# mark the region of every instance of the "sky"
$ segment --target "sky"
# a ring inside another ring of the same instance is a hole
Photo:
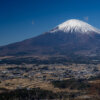
[[[77,19],[82,20],[100,29],[100,0],[0,0],[0,46],[6,45],[11,43],[20,41],[37,36],[52,29],[53,28],[67,20],[72,19]]]

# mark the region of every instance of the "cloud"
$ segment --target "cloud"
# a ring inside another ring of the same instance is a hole
[[[89,17],[87,16],[83,18],[85,19],[83,20],[88,21],[89,19]]]
[[[34,22],[32,19],[32,24],[33,26]]]

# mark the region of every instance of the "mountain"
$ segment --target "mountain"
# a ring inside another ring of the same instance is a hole
[[[13,56],[30,55],[37,55],[35,56],[42,55],[63,55],[67,56],[78,55],[90,56],[97,55],[97,57],[100,53],[100,31],[92,26],[82,21],[74,19],[71,19],[59,25],[53,29],[36,37],[19,42],[15,43],[0,47],[0,56]]]
[[[60,31],[67,33],[75,33],[88,34],[92,32],[96,33],[100,33],[100,30],[99,30],[88,24],[82,21],[74,19],[70,19],[72,20],[69,20],[59,25],[54,29],[50,32],[54,33]]]

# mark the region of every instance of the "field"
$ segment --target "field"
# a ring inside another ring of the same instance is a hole
[[[15,63],[13,63],[12,57],[10,58],[1,58],[3,59],[3,63],[1,59],[0,70],[0,100],[24,100],[22,99],[27,100],[39,99],[39,100],[43,99],[47,99],[68,100],[100,100],[100,96],[99,98],[100,92],[100,65],[98,62],[97,64],[91,63],[93,64],[87,63],[84,64],[80,63],[67,63],[66,60],[62,59],[63,60],[63,64],[59,62],[61,59],[62,58],[58,59],[56,63],[51,63],[50,65],[50,62],[54,61],[49,59],[49,63],[48,64],[48,59],[46,58],[40,58],[42,59],[42,63],[38,63],[34,61],[39,61],[39,58],[38,60],[30,58],[24,60],[24,59],[24,57],[22,61],[18,60],[15,61],[17,61],[16,65]],[[4,59],[6,61],[11,61],[8,63],[4,63]],[[30,60],[34,62],[36,63],[28,63]],[[43,60],[46,59],[47,59],[47,60]],[[26,60],[26,64],[25,62]]]

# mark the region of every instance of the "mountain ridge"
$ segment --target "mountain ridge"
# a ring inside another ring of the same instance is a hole
[[[46,34],[42,34],[36,37],[19,42],[15,43],[5,46],[0,47],[0,56],[10,56],[15,55],[13,56],[30,55],[44,55],[42,56],[47,55],[64,55],[69,56],[73,54],[74,55],[89,55],[93,54],[97,55],[100,54],[100,36],[99,32],[93,31],[89,31],[87,35],[87,33],[81,34],[79,33],[81,32],[72,31],[74,32],[69,31],[67,32],[59,30],[59,31],[54,32],[54,34],[50,34],[52,33],[51,31],[47,32],[44,33]],[[56,30],[55,28],[52,30]],[[71,21],[73,20],[68,20]],[[73,23],[75,23],[74,21]]]

